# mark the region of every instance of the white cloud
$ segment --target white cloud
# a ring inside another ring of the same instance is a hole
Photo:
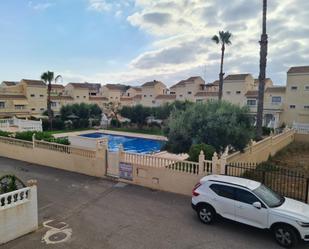
[[[28,3],[29,7],[30,7],[35,10],[40,11],[46,10],[47,9],[53,6],[53,4],[49,2],[41,3],[34,3],[31,1]]]
[[[228,30],[233,33],[232,45],[227,47],[224,67],[226,74],[248,72],[257,76],[259,59],[259,43],[261,28],[262,0],[235,0],[231,1],[223,0],[133,0],[110,2],[102,0],[88,0],[91,9],[103,12],[112,10],[116,17],[124,17],[126,13],[130,13],[126,19],[128,23],[153,37],[152,43],[147,45],[147,50],[133,58],[121,72],[109,73],[98,73],[92,77],[97,81],[110,82],[135,82],[139,84],[148,79],[157,79],[166,80],[168,84],[174,84],[172,81],[198,74],[204,76],[206,67],[206,81],[210,82],[218,77],[220,57],[220,48],[211,41],[211,37],[220,30]],[[276,84],[285,84],[285,73],[290,66],[309,63],[309,50],[306,46],[309,42],[309,29],[304,23],[309,23],[309,0],[273,0],[268,2],[268,27],[269,43],[268,66],[268,77],[273,77]],[[86,76],[78,76],[82,78]]]
[[[103,12],[110,11],[112,8],[112,4],[111,4],[104,0],[89,0],[89,8],[90,10],[94,10],[99,12]]]

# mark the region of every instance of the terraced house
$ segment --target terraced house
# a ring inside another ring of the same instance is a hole
[[[58,84],[52,84],[51,97],[53,111],[57,114],[62,106],[75,103],[94,103],[98,105],[103,109],[106,104],[110,102],[115,102],[119,103],[123,106],[133,106],[139,104],[150,107],[163,105],[167,103],[171,103],[177,100],[197,102],[204,102],[217,100],[219,84],[218,80],[205,84],[205,82],[200,76],[195,76],[182,80],[168,88],[163,82],[156,80],[144,83],[140,86],[131,86],[120,84],[107,84],[103,86],[99,83],[69,83],[65,86]],[[264,126],[277,127],[284,124],[292,126],[294,122],[299,123],[309,123],[309,66],[302,66],[300,67],[291,67],[287,73],[287,81],[286,86],[275,86],[270,78],[266,79],[264,98]],[[0,117],[10,117],[14,116],[23,117],[35,116],[39,117],[46,109],[47,95],[47,88],[44,82],[39,80],[28,80],[24,79],[19,82],[11,81],[3,81],[0,86]],[[258,87],[259,81],[253,77],[249,72],[245,74],[231,74],[226,76],[224,80],[223,91],[223,99],[237,105],[249,107],[252,117],[256,117],[258,98]]]

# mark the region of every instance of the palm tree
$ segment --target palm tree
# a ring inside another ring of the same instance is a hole
[[[267,0],[263,0],[263,8],[262,29],[262,33],[260,43],[260,67],[259,77],[258,98],[257,116],[256,125],[256,135],[257,139],[261,139],[262,135],[263,116],[264,98],[265,83],[266,73],[267,58],[268,44],[268,36],[266,32],[266,26],[267,4]]]
[[[41,78],[47,85],[48,83],[47,96],[47,108],[48,116],[50,127],[51,130],[52,128],[52,121],[53,115],[51,107],[51,90],[52,86],[51,85],[53,80],[55,80],[56,83],[58,79],[61,78],[61,75],[58,75],[55,79],[54,76],[54,72],[46,71],[48,72],[44,72],[41,76]]]
[[[223,77],[224,75],[223,70],[223,66],[225,49],[226,45],[230,45],[231,43],[231,39],[232,35],[233,34],[228,31],[219,31],[219,35],[214,35],[212,38],[212,42],[213,40],[216,44],[220,44],[221,46],[221,60],[219,78],[219,100],[223,99],[222,98],[223,86]]]

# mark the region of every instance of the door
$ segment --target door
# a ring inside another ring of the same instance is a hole
[[[237,188],[235,191],[236,198],[235,203],[235,217],[236,221],[260,228],[267,228],[268,226],[268,210],[264,204],[253,194],[250,192],[246,190]],[[263,206],[259,209],[253,206],[254,205],[252,204],[256,202],[260,202]]]
[[[210,196],[211,202],[217,213],[224,217],[228,219],[235,220],[235,189],[236,188],[225,185],[219,184],[211,184],[209,188],[214,192],[213,196],[211,198]]]
[[[110,151],[107,151],[107,175],[110,176],[115,177],[119,177],[119,153],[118,151],[114,152]]]

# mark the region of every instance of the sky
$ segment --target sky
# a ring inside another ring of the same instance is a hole
[[[259,67],[259,41],[261,29],[262,0],[114,0],[0,0],[0,80],[19,80],[23,78],[39,79],[42,72],[50,70],[63,76],[63,83],[74,82],[124,83],[132,85],[139,85],[149,80],[160,80],[169,86],[191,76],[200,76],[210,83],[218,78],[220,62],[220,47],[210,39],[220,30],[231,31],[233,44],[227,47],[224,67],[225,75],[236,73],[250,73],[257,78]],[[284,85],[286,81],[286,72],[290,66],[309,65],[309,0],[268,0],[268,22],[269,48],[267,74],[277,85]]]

